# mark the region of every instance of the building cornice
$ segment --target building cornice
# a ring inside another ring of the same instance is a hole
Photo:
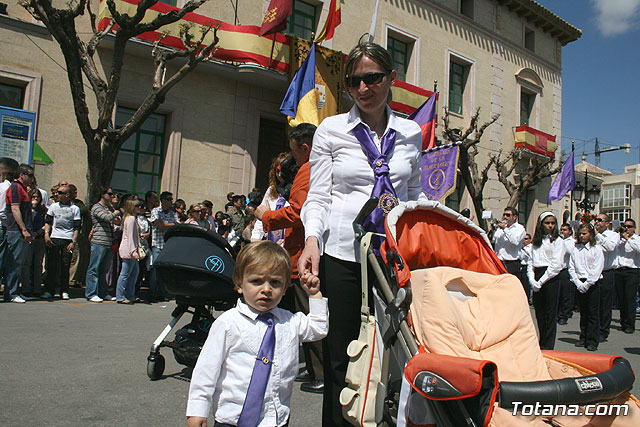
[[[557,38],[563,46],[580,38],[582,34],[582,30],[572,25],[537,2],[533,0],[495,0],[500,4],[512,12],[535,25],[555,38]]]

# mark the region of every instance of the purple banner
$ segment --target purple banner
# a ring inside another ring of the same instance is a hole
[[[422,167],[421,180],[423,192],[429,200],[442,201],[455,190],[456,184],[459,147],[454,146],[425,153],[422,158]]]

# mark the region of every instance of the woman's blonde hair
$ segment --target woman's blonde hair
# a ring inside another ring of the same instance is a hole
[[[124,219],[128,216],[136,216],[136,207],[139,202],[138,200],[134,199],[131,198],[126,201],[123,208],[124,212],[123,219]]]
[[[271,167],[269,173],[269,188],[271,188],[271,196],[277,198],[277,191],[276,189],[279,183],[277,177],[277,173],[280,167],[280,163],[290,154],[286,152],[282,152],[272,160]]]
[[[288,288],[292,272],[291,261],[289,254],[279,245],[269,240],[262,241],[254,242],[244,246],[238,254],[233,274],[233,281],[237,290],[240,287],[245,275],[250,270],[254,270],[258,269],[262,272],[281,272],[285,277],[285,283]]]

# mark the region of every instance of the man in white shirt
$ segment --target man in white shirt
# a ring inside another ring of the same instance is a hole
[[[617,269],[615,273],[615,285],[618,302],[618,306],[620,310],[621,328],[624,333],[629,334],[633,334],[635,329],[635,324],[636,310],[635,310],[638,285],[640,281],[640,236],[635,234],[636,228],[636,224],[634,220],[630,218],[624,221],[623,228],[617,250]]]
[[[60,295],[63,300],[69,300],[69,271],[73,249],[77,241],[81,223],[81,215],[79,207],[71,202],[71,192],[68,186],[60,186],[57,191],[57,201],[49,207],[45,220],[45,232],[44,237],[47,247],[46,268],[47,272],[46,291],[41,297],[45,299],[51,298],[55,292],[56,288],[60,287]]]
[[[595,238],[598,246],[602,248],[604,256],[604,268],[602,273],[603,277],[600,287],[600,304],[599,308],[600,318],[600,325],[599,336],[600,342],[605,342],[610,332],[610,327],[612,314],[615,279],[615,273],[617,253],[617,248],[620,241],[620,234],[610,230],[610,217],[604,213],[599,213],[595,219],[595,228],[596,234]]]
[[[6,233],[6,222],[7,218],[6,213],[6,191],[10,188],[13,175],[19,166],[18,162],[13,159],[5,157],[1,157],[0,160],[0,279],[2,279],[3,273],[5,255],[7,246]]]
[[[497,225],[493,238],[494,249],[499,258],[503,263],[507,271],[520,279],[521,265],[519,257],[526,233],[524,227],[517,222],[518,214],[517,210],[512,207],[505,207],[502,219]]]

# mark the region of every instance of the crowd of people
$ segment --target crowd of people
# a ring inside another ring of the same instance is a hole
[[[611,330],[612,310],[618,308],[620,312],[620,330],[627,334],[634,334],[636,313],[638,309],[638,286],[640,282],[640,237],[636,233],[636,222],[629,217],[615,231],[609,216],[603,212],[595,216],[594,223],[582,222],[574,230],[571,224],[563,223],[558,229],[558,222],[555,214],[549,211],[544,212],[539,215],[533,236],[525,231],[524,227],[517,222],[518,211],[511,207],[507,207],[500,222],[493,225],[492,234],[494,249],[509,273],[516,275],[521,280],[526,295],[534,308],[539,332],[539,342],[542,349],[554,349],[557,324],[565,325],[576,310],[580,315],[580,335],[576,346],[585,348],[589,351],[596,351],[600,342],[606,342]]]
[[[119,194],[108,188],[101,191],[99,201],[90,207],[77,197],[77,187],[63,180],[51,188],[50,193],[38,186],[33,168],[28,165],[20,165],[12,158],[0,158],[0,219],[2,223],[0,238],[0,271],[4,272],[4,300],[23,304],[31,298],[50,300],[56,297],[66,300],[70,299],[70,286],[85,287],[85,296],[89,302],[99,303],[105,300],[114,300],[122,304],[163,301],[169,299],[166,290],[159,284],[151,267],[164,245],[164,232],[175,224],[189,224],[220,233],[236,251],[250,241],[257,220],[253,213],[262,200],[260,189],[254,188],[251,200],[242,195],[229,194],[225,210],[213,213],[213,203],[208,200],[191,204],[187,210],[185,200],[179,199],[174,201],[172,193],[149,191],[142,198],[135,194]],[[144,299],[140,291],[143,287],[150,288]]]
[[[5,299],[22,304],[26,299],[21,292],[36,296],[69,298],[69,280],[86,285],[85,298],[94,303],[113,298],[122,304],[132,304],[141,299],[140,284],[148,284],[148,302],[163,301],[169,296],[158,281],[152,264],[164,247],[164,231],[178,224],[188,224],[221,234],[239,254],[233,280],[240,297],[235,308],[221,316],[214,325],[193,373],[187,409],[188,425],[204,426],[212,408],[216,425],[287,425],[293,381],[301,381],[303,391],[323,393],[322,425],[339,426],[355,422],[344,418],[340,398],[349,362],[347,346],[360,335],[362,294],[360,256],[353,238],[352,224],[360,208],[372,195],[395,203],[422,198],[420,180],[422,133],[416,122],[396,116],[387,104],[396,75],[389,52],[375,43],[361,42],[349,53],[345,65],[345,85],[354,104],[349,112],[324,119],[319,127],[303,122],[288,133],[290,151],[274,158],[264,198],[257,187],[247,196],[228,193],[225,208],[215,213],[211,201],[188,204],[167,192],[148,191],[141,200],[136,194],[119,194],[104,188],[97,203],[89,208],[77,199],[76,187],[61,181],[50,194],[37,187],[32,167],[0,158],[2,216],[1,259],[5,264]],[[621,230],[611,230],[610,218],[603,212],[596,217],[595,225],[581,224],[575,232],[567,223],[559,227],[554,212],[541,213],[532,237],[517,221],[517,209],[507,208],[491,233],[494,249],[508,271],[522,280],[524,292],[536,311],[541,349],[554,349],[557,323],[565,323],[577,304],[581,315],[579,345],[593,352],[611,330],[611,312],[616,301],[621,314],[621,331],[631,334],[635,329],[636,296],[640,272],[640,237],[635,234],[635,222],[627,218]],[[384,211],[378,206],[364,224],[367,231],[384,231]],[[303,347],[305,367],[296,373],[299,342]],[[45,256],[45,278],[40,277]]]

